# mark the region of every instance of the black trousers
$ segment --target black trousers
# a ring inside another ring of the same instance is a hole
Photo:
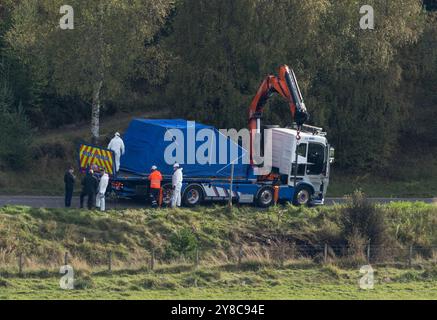
[[[88,209],[92,209],[94,206],[95,197],[95,193],[87,193],[83,191],[82,191],[80,195],[80,208],[83,208],[83,202],[86,195],[87,199],[87,205]]]
[[[65,192],[65,207],[71,207],[71,202],[73,194],[73,188],[66,187]]]
[[[150,195],[152,206],[153,207],[158,207],[159,203],[160,189],[156,188],[151,188],[150,191]]]

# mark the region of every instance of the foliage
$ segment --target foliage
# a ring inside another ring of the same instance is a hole
[[[61,0],[53,1],[45,0],[37,2],[26,0],[15,6],[12,18],[14,23],[5,36],[8,44],[24,63],[31,66],[35,74],[39,74],[58,95],[74,97],[79,96],[93,105],[92,120],[92,132],[95,139],[99,138],[99,116],[101,104],[128,88],[131,77],[141,75],[145,80],[148,76],[144,42],[151,40],[163,21],[169,9],[171,1],[158,1],[142,0],[128,4],[120,0],[104,1],[91,1],[76,0],[69,3],[73,8],[75,23],[73,30],[62,30],[59,26],[59,9],[65,3]]]
[[[405,253],[410,244],[424,247],[437,244],[437,221],[435,217],[437,210],[435,206],[421,203],[394,203],[373,208],[361,203],[357,200],[355,205],[350,205],[310,208],[276,207],[267,211],[249,207],[235,208],[235,216],[231,219],[227,216],[225,207],[204,207],[197,210],[181,209],[176,212],[169,209],[157,210],[122,210],[106,212],[58,209],[34,209],[27,207],[5,207],[0,209],[0,248],[9,248],[8,255],[13,258],[18,250],[31,260],[43,263],[62,261],[65,251],[69,251],[73,257],[85,265],[107,265],[107,251],[113,251],[114,261],[130,265],[135,261],[145,261],[145,257],[150,256],[150,249],[154,248],[157,261],[184,257],[190,259],[190,263],[194,262],[195,249],[199,249],[199,259],[217,259],[222,262],[232,260],[241,244],[250,248],[250,255],[246,256],[247,266],[253,262],[261,266],[265,263],[263,250],[274,250],[278,243],[294,243],[306,246],[309,256],[319,253],[325,242],[333,248],[346,244],[356,229],[360,238],[366,242],[371,237],[371,245],[382,245],[392,248],[403,248]],[[385,216],[387,221],[381,222],[381,215]],[[340,256],[346,254],[339,251],[335,252]]]
[[[20,103],[32,126],[42,129],[93,119],[96,126],[97,113],[90,117],[89,104],[106,115],[116,111],[151,108],[170,109],[174,117],[179,116],[223,127],[245,127],[247,120],[246,110],[260,83],[267,74],[275,73],[278,65],[286,63],[295,70],[311,116],[310,124],[324,127],[329,134],[329,140],[337,149],[336,167],[353,174],[371,171],[391,178],[399,176],[398,171],[406,165],[396,161],[399,157],[430,152],[435,148],[437,128],[435,124],[437,47],[436,12],[423,10],[421,0],[390,1],[367,1],[375,10],[375,30],[363,30],[359,28],[361,1],[311,0],[307,1],[253,0],[135,1],[130,6],[119,0],[93,1],[76,0],[70,3],[75,9],[75,30],[60,30],[58,26],[60,1],[4,1],[0,4],[0,57],[10,69],[10,86],[16,107]],[[265,123],[291,125],[291,119],[285,102],[277,97],[271,97],[264,116]],[[433,7],[429,1],[424,6],[430,11]],[[99,95],[97,89],[102,78],[102,87]]]
[[[193,231],[186,227],[172,234],[169,238],[169,245],[167,248],[166,255],[169,257],[176,257],[180,256],[189,257],[193,257],[194,252],[198,246],[198,242],[195,235],[194,236]]]
[[[0,78],[0,136],[2,142],[0,145],[0,167],[5,166],[15,170],[22,169],[26,166],[29,160],[30,152],[30,147],[32,140],[32,131],[28,122],[27,118],[24,114],[21,104],[15,109],[13,96],[8,84]],[[0,77],[2,76],[0,69]]]
[[[367,241],[376,246],[381,246],[385,244],[387,240],[386,231],[386,225],[383,212],[375,205],[369,202],[361,191],[356,191],[349,197],[349,202],[341,211],[340,224],[341,222],[343,238],[347,240],[350,246],[358,243],[358,247],[363,248]]]

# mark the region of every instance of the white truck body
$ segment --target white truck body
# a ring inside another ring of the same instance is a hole
[[[324,198],[329,182],[329,170],[330,158],[329,154],[330,150],[329,145],[324,133],[320,131],[310,132],[300,132],[300,140],[296,140],[297,132],[295,129],[283,128],[272,128],[272,166],[277,169],[280,175],[288,176],[288,185],[294,186],[296,179],[298,183],[305,183],[311,186],[314,190],[314,198],[320,197]],[[298,141],[298,158],[297,156],[298,169],[295,173],[296,153],[296,144]]]

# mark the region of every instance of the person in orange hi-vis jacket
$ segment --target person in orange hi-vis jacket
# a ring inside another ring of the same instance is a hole
[[[159,202],[162,177],[161,173],[160,172],[154,164],[151,169],[151,172],[148,178],[150,182],[150,192],[149,192],[151,200],[152,206],[154,208],[158,207]]]

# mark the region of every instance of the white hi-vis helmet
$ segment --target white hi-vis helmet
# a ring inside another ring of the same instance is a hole
[[[173,168],[179,168],[180,167],[179,163],[176,162],[173,166]]]
[[[157,166],[154,165],[150,168],[153,170],[157,170]]]

